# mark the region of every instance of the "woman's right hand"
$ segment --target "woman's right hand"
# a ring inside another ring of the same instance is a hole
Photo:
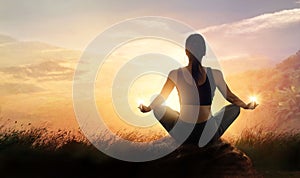
[[[141,105],[137,108],[139,108],[141,112],[146,113],[151,111],[151,107],[143,105],[144,104],[139,104]]]

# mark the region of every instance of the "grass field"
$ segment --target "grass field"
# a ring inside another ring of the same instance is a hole
[[[267,177],[300,177],[300,132],[282,132],[278,133],[274,132],[266,132],[262,129],[249,130],[250,129],[243,132],[240,138],[234,141],[235,146],[247,154],[251,158],[256,169],[261,173]]]
[[[140,165],[125,163],[111,158],[103,154],[93,147],[79,131],[63,131],[65,130],[50,131],[45,128],[33,128],[25,130],[2,129],[0,135],[0,171],[4,177],[10,177],[27,175],[31,176],[33,175],[37,176],[46,174],[50,177],[56,176],[63,177],[73,176],[80,177],[100,175],[105,176],[106,174],[110,175],[111,170],[117,169],[119,173],[129,170],[134,174],[134,170],[138,169]],[[252,160],[256,169],[266,177],[298,177],[300,174],[300,133],[286,133],[266,132],[262,129],[258,129],[258,131],[246,130],[239,139],[231,141],[233,145],[247,154]],[[99,166],[105,171],[100,171]]]

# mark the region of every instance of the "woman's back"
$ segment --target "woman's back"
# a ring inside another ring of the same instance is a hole
[[[191,69],[185,67],[174,70],[170,72],[169,77],[174,83],[179,95],[179,99],[181,108],[180,114],[186,116],[190,113],[190,107],[195,107],[199,108],[199,112],[197,122],[198,123],[206,121],[211,115],[211,108],[212,100],[214,96],[214,92],[216,87],[212,73],[211,68],[204,68],[202,77],[200,77],[198,82],[195,81],[191,74]],[[183,120],[187,122],[196,122],[191,120],[194,118],[186,117],[182,117]]]

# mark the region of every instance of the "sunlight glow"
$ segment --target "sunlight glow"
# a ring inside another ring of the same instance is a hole
[[[137,103],[139,107],[140,105],[145,103],[144,100],[139,98],[138,100],[137,98]]]
[[[250,96],[250,101],[254,103],[257,103],[257,97],[255,96]]]

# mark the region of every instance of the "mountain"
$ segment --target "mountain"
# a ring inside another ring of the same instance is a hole
[[[287,58],[287,59],[276,65],[276,67],[278,70],[287,71],[292,70],[296,70],[300,68],[300,49],[297,53]]]
[[[234,130],[238,130],[242,131],[245,127],[252,127],[257,129],[262,128],[268,128],[271,130],[277,129],[277,131],[284,130],[300,130],[300,109],[299,107],[300,103],[300,50],[298,52],[288,57],[281,62],[272,67],[256,70],[252,70],[226,77],[226,80],[231,90],[238,96],[245,101],[248,101],[249,96],[256,95],[258,99],[259,107],[252,112],[242,110],[240,117],[242,119],[238,119],[236,124],[231,128]]]

